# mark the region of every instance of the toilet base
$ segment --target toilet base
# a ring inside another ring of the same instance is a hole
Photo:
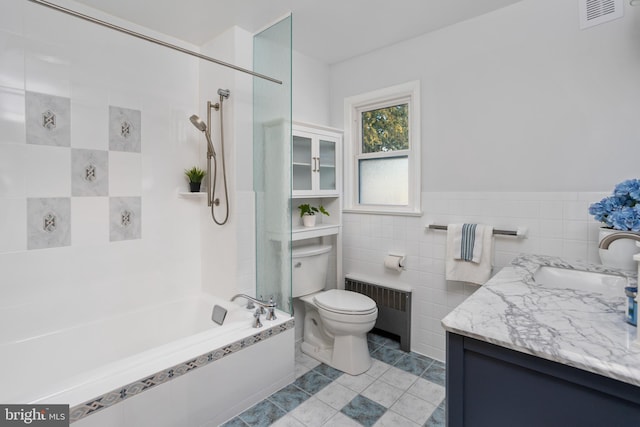
[[[357,335],[335,336],[333,347],[319,348],[304,341],[301,345],[302,352],[319,361],[339,370],[351,375],[359,375],[369,370],[372,364],[372,360],[370,356],[365,333],[365,335]]]
[[[351,375],[358,375],[367,371],[372,364],[366,337],[368,332],[373,328],[378,311],[354,318],[333,315],[329,313],[323,318],[313,300],[313,295],[301,297],[305,304],[305,310],[303,340],[300,350],[311,357],[327,365]]]
[[[333,347],[325,348],[319,348],[312,345],[306,342],[302,342],[301,347],[301,351],[311,357],[321,362],[331,366],[331,358],[333,351]]]

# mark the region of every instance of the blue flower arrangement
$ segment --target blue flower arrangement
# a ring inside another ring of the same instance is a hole
[[[628,231],[640,232],[640,179],[630,179],[622,182],[616,185],[612,195],[590,205],[589,212],[598,221],[603,223],[609,228]]]

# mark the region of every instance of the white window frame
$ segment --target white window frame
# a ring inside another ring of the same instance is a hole
[[[421,138],[420,125],[421,121],[420,106],[420,81],[413,81],[346,98],[344,102],[345,143],[344,148],[345,155],[344,166],[344,212],[421,216]],[[359,178],[358,159],[371,157],[362,155],[361,145],[360,111],[374,109],[380,106],[398,105],[403,103],[409,103],[409,149],[387,154],[392,155],[406,154],[408,158],[408,205],[386,205],[360,204],[358,192],[359,188]]]

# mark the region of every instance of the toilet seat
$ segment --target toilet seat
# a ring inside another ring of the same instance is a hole
[[[350,291],[331,289],[314,295],[313,300],[317,307],[333,313],[345,315],[367,315],[377,312],[377,307],[375,302],[370,298],[365,295]]]

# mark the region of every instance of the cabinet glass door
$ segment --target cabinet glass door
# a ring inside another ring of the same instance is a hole
[[[319,141],[319,173],[320,175],[319,190],[336,190],[336,141],[322,140]]]
[[[312,139],[307,137],[293,135],[293,149],[292,153],[293,161],[293,191],[310,191],[312,188],[312,173],[314,170],[312,155]]]

